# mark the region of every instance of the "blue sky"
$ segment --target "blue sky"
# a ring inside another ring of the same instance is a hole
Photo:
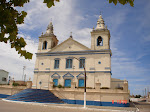
[[[18,25],[19,29],[19,36],[23,36],[26,40],[27,44],[26,49],[34,54],[32,61],[26,60],[22,57],[20,57],[14,49],[10,49],[10,45],[8,44],[0,43],[0,63],[1,61],[0,68],[4,69],[10,72],[9,74],[17,80],[21,79],[22,75],[22,69],[25,64],[26,68],[25,72],[28,79],[29,77],[33,78],[33,72],[35,61],[35,54],[37,50],[38,42],[38,38],[43,32],[45,33],[47,26],[52,18],[53,23],[54,27],[54,32],[58,39],[60,44],[70,36],[70,32],[73,32],[73,38],[80,42],[88,47],[90,47],[91,38],[90,34],[91,28],[96,27],[96,23],[101,11],[105,23],[110,31],[111,37],[110,41],[112,53],[112,62],[111,60],[112,68],[112,78],[127,79],[129,82],[129,88],[132,94],[142,94],[145,87],[150,87],[150,58],[150,43],[150,12],[149,14],[150,6],[150,1],[146,0],[135,0],[134,7],[129,6],[129,4],[124,5],[117,4],[116,6],[113,4],[109,4],[107,0],[93,0],[95,1],[87,0],[60,0],[61,2],[56,3],[55,6],[49,9],[43,4],[41,0],[31,0],[31,2],[27,4],[22,8],[19,8],[19,10],[25,10],[28,14],[25,20],[25,24]]]

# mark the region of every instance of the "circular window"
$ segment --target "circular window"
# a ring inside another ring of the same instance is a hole
[[[98,63],[99,64],[101,64],[100,60]]]

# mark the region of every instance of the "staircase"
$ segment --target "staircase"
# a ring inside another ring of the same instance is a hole
[[[47,103],[64,103],[62,100],[57,97],[51,92],[48,90],[34,89],[27,89],[23,90],[20,92],[11,96],[7,97],[7,100],[20,101],[28,102],[32,102]]]

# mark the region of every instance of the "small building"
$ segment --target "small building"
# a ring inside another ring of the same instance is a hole
[[[8,75],[10,73],[2,69],[0,69],[0,84],[8,84]]]

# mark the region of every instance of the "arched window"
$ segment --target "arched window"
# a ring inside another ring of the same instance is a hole
[[[103,46],[103,39],[100,35],[97,39],[97,46]]]
[[[47,49],[47,41],[45,41],[44,40],[42,49]]]

